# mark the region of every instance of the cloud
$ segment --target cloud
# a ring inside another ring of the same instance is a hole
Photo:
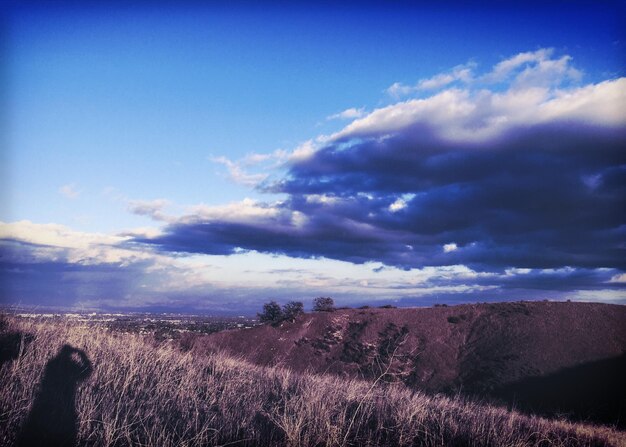
[[[223,165],[227,168],[231,180],[236,183],[245,186],[254,187],[258,185],[266,179],[269,175],[262,173],[252,173],[246,172],[239,162],[235,162],[224,156],[218,157],[211,157],[210,161]]]
[[[219,283],[225,274],[212,264],[214,260],[210,259],[199,262],[191,257],[182,258],[156,252],[147,246],[130,243],[132,237],[156,237],[160,232],[147,228],[131,229],[121,236],[79,232],[58,224],[37,224],[27,221],[0,224],[0,301],[5,304],[83,309],[151,310],[156,311],[204,310],[208,308],[216,312],[241,312],[242,306],[249,312],[253,307],[233,299],[233,295],[246,295],[250,300],[254,290],[262,290],[258,283],[250,285],[241,275],[239,282]],[[255,311],[259,307],[258,296],[254,304]]]
[[[395,268],[328,260],[321,263],[311,260],[249,252],[232,256],[179,256],[151,251],[149,246],[128,242],[133,238],[154,238],[161,234],[153,229],[134,229],[115,236],[78,232],[60,225],[41,224],[23,221],[0,225],[0,297],[4,303],[104,310],[199,311],[248,313],[257,312],[261,302],[270,296],[286,302],[296,296],[306,301],[323,294],[329,294],[347,304],[360,300],[375,301],[421,296],[427,298],[436,294],[450,294],[492,290],[495,286],[486,281],[496,275],[476,272],[463,266],[429,267],[407,271]],[[373,279],[372,270],[378,271]]]
[[[452,252],[458,250],[458,247],[456,243],[450,243],[448,244],[444,244],[443,247],[443,251],[446,253]]]
[[[128,200],[128,211],[134,214],[142,216],[147,216],[157,221],[170,221],[174,218],[163,213],[163,208],[170,204],[169,200],[163,199],[150,200],[152,201],[140,200]]]
[[[297,148],[292,152],[282,149],[277,149],[270,153],[263,154],[259,153],[249,153],[241,159],[236,160],[232,160],[225,156],[215,157],[209,157],[209,161],[225,166],[228,171],[228,175],[231,181],[240,185],[255,188],[267,181],[270,177],[271,172],[278,169],[290,160],[299,158],[304,152],[309,144],[313,144],[312,140],[303,144],[301,148]]]
[[[421,91],[434,90],[444,87],[456,82],[463,83],[470,83],[473,79],[473,70],[476,64],[472,63],[456,66],[451,71],[438,74],[430,78],[422,79],[416,84],[412,86],[405,85],[401,83],[397,82],[393,84],[386,90],[388,94],[396,99],[405,96]]]
[[[522,87],[559,85],[569,81],[580,81],[582,75],[581,71],[571,66],[572,57],[568,55],[564,55],[557,59],[552,58],[554,50],[550,48],[546,49],[542,49],[532,52],[523,52],[502,61],[494,66],[492,71],[483,77],[483,81],[492,82],[502,82],[514,76],[513,86],[517,88]]]
[[[63,185],[58,190],[60,194],[69,199],[75,199],[79,197],[80,193],[81,192],[76,189],[76,185],[73,183],[69,184]]]
[[[313,140],[307,140],[294,149],[294,150],[289,157],[289,162],[293,162],[292,163],[305,160],[312,156],[318,148],[316,144]]]
[[[406,201],[401,198],[397,198],[389,207],[389,211],[393,212],[397,212],[407,207]]]
[[[626,284],[626,273],[620,273],[622,274],[617,274],[611,277],[612,278],[608,281],[611,283],[621,283]]]
[[[626,115],[621,110],[626,102],[626,77],[566,90],[531,87],[523,89],[511,88],[503,92],[498,91],[449,89],[427,98],[409,100],[378,109],[363,118],[355,120],[340,131],[331,136],[330,141],[339,142],[357,138],[368,138],[413,133],[418,143],[430,138],[437,144],[446,142],[466,144],[477,143],[494,144],[501,137],[511,139],[513,133],[527,129],[531,131],[541,126],[572,125],[611,127],[622,127],[626,122]]]
[[[498,81],[503,80],[512,72],[522,66],[531,63],[539,63],[548,59],[553,53],[553,49],[540,49],[533,52],[523,52],[502,61],[495,65],[492,70],[486,77]]]
[[[78,232],[58,224],[37,224],[27,221],[0,224],[0,294],[4,302],[61,306],[74,305],[81,300],[90,300],[109,298],[122,299],[138,288],[149,272],[155,273],[166,265],[167,258],[144,247],[138,250],[123,248],[119,245],[130,238],[102,234]],[[157,284],[160,276],[156,273],[152,280]]]
[[[437,74],[429,78],[422,79],[414,85],[407,85],[396,82],[387,89],[387,93],[395,99],[405,96],[430,90],[436,90],[453,85],[457,88],[482,90],[492,88],[504,83],[512,90],[536,88],[548,88],[577,85],[581,80],[584,73],[572,65],[573,58],[567,54],[557,58],[553,57],[554,49],[544,48],[531,52],[523,52],[503,60],[495,65],[488,73],[478,76],[474,73],[478,65],[473,62],[457,66],[447,72]]]
[[[287,159],[289,155],[288,151],[282,149],[278,149],[270,153],[266,154],[254,153],[247,154],[243,159],[242,163],[247,166],[251,166],[261,164],[267,162],[272,162],[271,167],[276,167],[278,162],[280,163]]]
[[[398,299],[409,305],[444,299],[451,302],[475,301],[477,292],[483,300],[589,298],[596,290],[603,301],[626,302],[626,218],[622,201],[626,194],[626,114],[626,77],[580,85],[580,73],[569,56],[545,49],[515,55],[480,73],[475,65],[464,75],[459,68],[422,80],[410,88],[431,94],[382,107],[354,119],[336,134],[309,139],[293,150],[251,155],[235,161],[223,157],[213,160],[225,166],[234,180],[282,198],[274,201],[243,200],[219,206],[196,205],[177,217],[164,214],[165,201],[130,201],[129,210],[164,223],[159,229],[136,229],[113,236],[78,233],[61,226],[41,226],[21,221],[2,233],[5,276],[21,271],[12,291],[27,290],[39,274],[50,287],[67,279],[68,296],[80,296],[80,277],[92,278],[113,296],[136,296],[134,303],[170,304],[183,302],[226,307],[227,295],[258,306],[259,296],[330,293],[337,298]],[[85,292],[94,300],[106,298],[103,294]],[[280,179],[270,177],[270,169],[278,168]],[[264,264],[283,273],[267,273]]]
[[[603,290],[603,300],[625,302],[623,287],[611,280],[619,273],[613,269],[510,269],[497,273],[476,271],[464,265],[432,266],[407,270],[370,263],[359,264],[327,259],[323,262],[255,252],[241,252],[235,256],[181,256],[166,252],[158,253],[135,241],[141,238],[157,238],[162,234],[152,229],[133,229],[116,236],[77,232],[59,225],[41,225],[25,221],[0,225],[0,298],[6,303],[118,310],[181,311],[203,311],[235,313],[254,313],[269,296],[285,302],[296,297],[307,302],[322,294],[330,294],[342,303],[355,305],[378,301],[401,300],[406,304],[427,304],[445,299],[450,302],[475,301],[478,293],[482,300],[519,298],[530,299],[582,297],[581,291]],[[238,221],[255,220],[250,214],[242,213]]]
[[[191,214],[186,215],[181,217],[177,220],[178,224],[189,224],[197,222],[212,221],[226,221],[232,223],[250,223],[257,221],[276,219],[285,219],[289,220],[289,216],[285,215],[279,202],[272,204],[260,203],[250,198],[246,198],[241,201],[234,202],[224,205],[217,206],[197,205],[190,208]]]
[[[37,262],[53,262],[61,260],[69,263],[82,265],[113,264],[121,266],[152,259],[154,255],[145,247],[141,250],[130,250],[119,245],[131,238],[104,234],[80,232],[58,224],[38,224],[27,221],[19,221],[12,223],[0,222],[0,240],[12,247],[22,246],[21,250],[11,252],[14,259],[18,255],[20,261]]]
[[[353,119],[362,117],[365,113],[365,108],[350,108],[341,112],[328,116],[326,120],[332,120],[339,119],[343,120],[348,119]]]
[[[472,79],[487,79],[499,84],[490,89],[485,81],[468,82],[466,88],[451,87],[427,97],[405,101],[380,108],[350,123],[334,135],[311,141],[297,151],[303,155],[290,157],[284,178],[260,186],[266,191],[285,194],[287,199],[275,204],[254,203],[254,216],[244,216],[238,209],[228,213],[193,213],[164,228],[160,236],[135,240],[163,251],[230,255],[249,250],[294,257],[335,259],[358,264],[376,262],[406,270],[461,265],[474,271],[502,275],[488,287],[502,287],[514,281],[503,273],[511,269],[545,271],[571,268],[574,272],[524,276],[524,288],[536,283],[552,289],[560,287],[557,281],[538,281],[549,276],[579,284],[608,284],[626,268],[626,222],[622,204],[626,186],[626,115],[621,111],[626,100],[626,78],[584,85],[569,84],[577,72],[569,56],[555,57],[552,49],[519,54],[501,62],[484,74],[472,74]]]

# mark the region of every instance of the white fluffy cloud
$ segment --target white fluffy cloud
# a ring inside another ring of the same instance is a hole
[[[66,262],[84,265],[91,265],[112,263],[123,265],[128,265],[135,262],[153,259],[156,255],[147,249],[133,250],[119,247],[121,243],[131,238],[129,237],[76,231],[62,225],[54,224],[38,224],[27,221],[20,221],[11,223],[0,222],[0,240],[9,240],[26,244],[33,247],[28,253],[33,261],[40,262],[49,260],[54,261],[62,260]]]
[[[566,81],[578,81],[582,78],[582,73],[571,65],[572,57],[568,55],[564,55],[559,58],[553,58],[554,50],[550,49],[542,49],[532,52],[526,52],[520,53],[495,65],[490,73],[483,77],[483,81],[490,82],[501,82],[514,77],[513,84],[516,87],[533,86],[543,86],[558,85]]]
[[[340,131],[331,136],[331,140],[337,140],[389,134],[414,126],[420,126],[432,132],[443,140],[454,141],[484,141],[497,138],[508,130],[557,122],[575,122],[584,125],[620,126],[626,124],[626,78],[609,80],[595,84],[579,85],[582,73],[572,65],[573,58],[567,54],[556,58],[552,49],[540,49],[536,51],[520,53],[497,64],[485,75],[477,76],[473,73],[474,65],[459,66],[452,70],[420,81],[414,86],[407,86],[397,83],[390,87],[389,92],[397,97],[418,91],[446,87],[457,80],[462,82],[428,97],[411,99],[377,109],[365,116],[355,120]]]
[[[245,198],[244,200],[223,205],[216,206],[198,205],[191,207],[188,214],[181,217],[178,221],[182,223],[187,223],[199,221],[224,220],[230,222],[244,222],[265,221],[279,217],[281,211],[276,204],[267,204],[261,203],[249,198]]]
[[[512,129],[553,123],[574,122],[584,125],[619,126],[626,124],[626,115],[623,111],[626,106],[626,77],[585,86],[563,89],[532,85],[521,86],[515,85],[504,91],[481,89],[467,89],[451,88],[424,99],[412,99],[377,109],[363,118],[357,119],[338,132],[331,136],[331,140],[386,135],[415,126],[422,126],[443,140],[463,142],[482,142],[494,139]]]

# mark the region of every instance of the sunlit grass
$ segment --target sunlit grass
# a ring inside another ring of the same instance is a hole
[[[0,370],[0,445],[14,444],[34,397],[46,364],[65,343],[84,350],[93,365],[93,373],[79,388],[76,398],[79,443],[83,445],[104,446],[144,445],[149,446],[254,445],[279,446],[366,446],[370,445],[403,446],[588,446],[623,445],[626,436],[609,428],[531,417],[458,398],[431,396],[409,390],[402,385],[349,380],[334,376],[319,376],[294,373],[281,368],[261,368],[222,354],[206,354],[192,349],[184,353],[174,343],[158,345],[139,335],[113,333],[103,328],[67,323],[19,320],[7,316],[8,325],[3,331],[33,335],[32,343],[24,346],[19,357],[4,364]]]

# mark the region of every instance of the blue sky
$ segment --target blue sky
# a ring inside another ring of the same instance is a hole
[[[332,6],[325,4],[285,5],[137,3],[17,3],[4,7],[5,126],[3,223],[3,300],[27,304],[230,311],[254,308],[269,297],[306,299],[328,293],[346,304],[381,301],[412,305],[444,300],[449,302],[518,299],[566,298],[623,302],[624,215],[616,204],[623,184],[624,100],[624,9],[611,2],[462,6],[452,3],[423,7],[399,3]],[[554,153],[540,135],[569,147],[588,144],[590,148]],[[566,225],[548,211],[558,206],[573,225]],[[518,169],[493,169],[511,162],[507,153],[519,158]],[[523,244],[501,229],[518,227]],[[551,176],[551,168],[564,174],[552,183],[539,181]],[[464,116],[447,113],[463,107],[476,109]],[[481,184],[467,167],[491,179]],[[517,144],[533,146],[519,156]],[[604,148],[600,155],[589,155],[599,143]],[[586,212],[567,205],[577,199]],[[52,299],[45,291],[53,288],[60,296]],[[593,106],[610,102],[595,115]],[[436,162],[443,170],[427,170]],[[582,183],[594,191],[577,190]]]

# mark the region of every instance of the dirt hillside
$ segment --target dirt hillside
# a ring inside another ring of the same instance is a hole
[[[412,387],[432,392],[462,393],[489,397],[540,413],[568,415],[578,418],[625,425],[626,401],[622,377],[626,377],[625,359],[626,347],[626,306],[589,303],[555,302],[515,302],[509,303],[461,305],[448,307],[385,309],[374,308],[338,310],[334,312],[305,314],[292,323],[221,332],[210,336],[204,341],[209,347],[221,349],[261,365],[283,365],[297,371],[308,371],[374,379],[386,371],[385,380],[400,380]]]

